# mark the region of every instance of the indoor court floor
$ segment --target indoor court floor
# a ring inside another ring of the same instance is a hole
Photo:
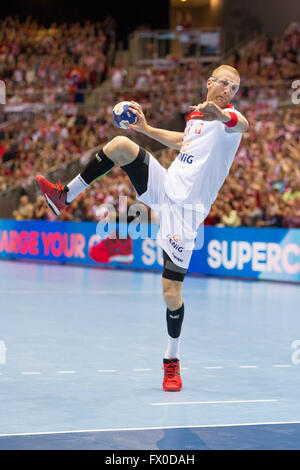
[[[117,449],[121,450],[284,449],[300,449],[300,405],[299,394],[300,372],[300,287],[294,284],[187,276],[183,288],[185,313],[180,351],[183,388],[179,393],[163,392],[162,387],[162,361],[167,343],[165,312],[161,291],[161,277],[159,273],[126,271],[10,261],[0,261],[0,268],[0,418],[0,449]]]

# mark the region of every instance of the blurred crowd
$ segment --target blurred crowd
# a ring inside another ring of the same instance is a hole
[[[83,111],[78,111],[73,115],[70,110],[63,108],[36,115],[33,119],[20,121],[16,123],[12,123],[0,131],[0,157],[1,161],[0,172],[0,192],[20,184],[24,186],[33,179],[37,173],[48,173],[52,168],[60,166],[67,162],[78,160],[82,153],[95,147],[114,135],[111,120],[111,111],[108,119],[107,110],[103,107],[96,113],[87,113]]]
[[[285,31],[282,35],[271,37],[264,36],[255,42],[255,48],[250,42],[250,46],[244,50],[242,56],[237,50],[229,60],[231,64],[237,68],[241,76],[242,83],[248,86],[241,86],[240,97],[253,99],[262,98],[283,98],[287,96],[287,91],[292,92],[290,85],[291,81],[299,78],[300,60],[300,23],[293,22]]]
[[[291,26],[282,36],[274,38],[261,38],[256,47],[244,52],[242,57],[236,52],[228,62],[238,68],[241,74],[242,85],[234,104],[248,119],[251,128],[244,135],[232,168],[205,223],[219,226],[300,227],[300,169],[299,165],[300,145],[300,120],[299,105],[278,106],[278,98],[289,98],[291,80],[297,78],[300,62],[300,29],[298,24]],[[26,192],[26,184],[31,182],[38,172],[45,175],[55,168],[72,161],[77,161],[83,153],[106,142],[119,133],[124,133],[112,125],[112,107],[119,101],[131,99],[140,103],[150,124],[168,129],[176,116],[183,127],[191,104],[196,104],[204,98],[206,80],[213,67],[193,62],[182,64],[170,57],[164,66],[140,68],[134,75],[129,76],[128,71],[116,61],[107,69],[110,85],[97,111],[87,111],[73,103],[63,105],[59,108],[32,116],[30,120],[24,120],[6,127],[0,131],[0,192],[21,184]],[[126,211],[123,195],[127,197],[127,206],[135,201],[135,193],[128,178],[119,168],[114,168],[110,173],[93,184],[71,204],[65,212],[60,215],[59,220],[97,221],[102,219],[101,204],[107,204],[120,214]],[[35,40],[30,43],[33,51],[29,52],[27,47],[14,55],[13,48],[3,53],[12,56],[16,64],[22,63],[20,56],[28,54],[43,64],[43,52],[53,63],[58,63],[56,58],[58,36],[45,31],[32,22],[22,26],[20,33],[13,35],[14,28],[8,23],[0,33],[12,38],[21,47],[25,32],[32,29]],[[108,34],[107,29],[113,32],[114,24],[106,28],[101,24],[93,25],[86,23],[76,41],[71,41],[74,31],[78,33],[78,25],[65,26],[60,30],[66,46],[70,37],[72,65],[75,53],[77,65],[85,63],[84,59],[91,36],[99,38],[92,47],[99,47],[99,57],[106,54],[101,38],[110,36],[110,44],[115,40],[113,34]],[[52,220],[56,219],[42,198],[38,196],[33,203],[24,193],[14,213],[16,219],[34,219]],[[162,149],[156,155],[163,166],[168,167],[177,154],[173,149]],[[10,68],[2,59],[3,48],[0,40],[0,67]],[[27,71],[25,66],[22,80],[24,89],[28,87],[25,76]],[[129,130],[126,134],[135,139],[141,136]],[[58,78],[67,84],[69,78],[65,75]],[[46,41],[37,40],[39,29],[41,38],[47,37]],[[62,60],[61,64],[65,67],[70,62]],[[147,141],[144,147],[153,150]],[[62,56],[67,52],[62,45]],[[13,72],[8,79],[15,80]],[[98,53],[91,49],[91,55]]]
[[[16,18],[8,17],[0,22],[0,75],[6,86],[7,104],[12,105],[40,102],[53,103],[70,99],[76,102],[84,102],[84,90],[95,87],[105,79],[109,64],[113,62],[116,44],[116,27],[114,19],[108,16],[103,22],[92,23],[88,20],[82,26],[78,23],[58,25],[54,23],[48,28],[38,25],[36,21],[29,18],[23,23]]]

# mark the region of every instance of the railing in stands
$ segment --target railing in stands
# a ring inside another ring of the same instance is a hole
[[[221,28],[200,28],[202,29],[184,30],[169,30],[135,31],[130,37],[129,45],[130,43],[131,62],[136,65],[153,64],[164,63],[171,56],[182,62],[196,61],[203,62],[213,62],[218,61],[223,52],[223,47],[222,32]]]

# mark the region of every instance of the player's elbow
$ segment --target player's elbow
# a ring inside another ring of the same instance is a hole
[[[249,124],[247,119],[241,113],[237,112],[238,120],[236,126],[232,127],[232,131],[241,132],[247,132],[249,128]]]
[[[246,118],[244,124],[244,128],[243,132],[247,132],[249,128],[249,123]]]
[[[247,132],[249,128],[249,123],[247,119],[243,116],[241,116],[241,118],[239,120],[238,124],[240,128],[240,131],[243,132]]]
[[[179,142],[173,143],[168,145],[168,147],[169,147],[176,150],[180,150],[183,144],[183,141],[181,141]]]
[[[247,120],[243,121],[245,120],[241,121],[239,121],[237,125],[235,127],[231,128],[231,132],[239,132],[243,133],[248,131],[249,125],[248,121]]]
[[[176,150],[180,150],[183,144],[183,138],[180,138],[176,144],[175,148]]]

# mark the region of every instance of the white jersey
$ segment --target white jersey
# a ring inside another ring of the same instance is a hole
[[[228,174],[242,137],[242,133],[238,132],[231,132],[229,128],[219,121],[203,121],[195,116],[201,113],[191,113],[188,120],[185,130],[183,143],[179,154],[170,166],[167,172],[164,184],[166,193],[170,199],[181,206],[189,204],[195,210],[207,215],[218,194],[219,190],[223,184]],[[231,105],[225,110],[232,111]]]

